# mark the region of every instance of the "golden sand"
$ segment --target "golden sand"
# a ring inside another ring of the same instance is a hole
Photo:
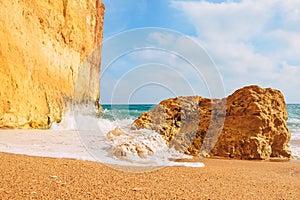
[[[283,162],[255,161],[226,160],[222,159],[201,159],[205,164],[205,168],[172,167],[168,167],[146,173],[131,173],[118,171],[100,163],[67,159],[58,159],[37,157],[0,153],[0,199],[298,199],[300,196],[300,162],[293,161]]]

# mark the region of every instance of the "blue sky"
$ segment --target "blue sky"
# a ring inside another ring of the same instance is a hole
[[[218,0],[204,1],[174,0],[103,0],[106,7],[104,30],[104,43],[126,31],[138,28],[153,27],[169,29],[186,36],[203,48],[216,67],[223,84],[224,95],[228,95],[237,89],[249,84],[257,84],[263,87],[271,87],[281,90],[285,96],[287,103],[300,103],[300,1],[292,0],[258,0],[222,1]],[[207,80],[212,77],[201,78],[194,76],[193,70],[189,70],[187,63],[172,54],[155,50],[144,49],[143,51],[130,53],[117,59],[101,76],[101,103],[156,103],[165,98],[182,95],[198,95],[206,97],[214,97],[214,93],[207,85]],[[159,36],[159,40],[169,41],[167,49],[172,49],[179,40],[173,40],[171,36]],[[117,48],[132,40],[123,39],[111,48]],[[180,48],[186,48],[186,51],[195,51],[181,44]]]

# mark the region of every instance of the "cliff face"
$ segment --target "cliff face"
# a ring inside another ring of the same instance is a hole
[[[104,14],[104,5],[98,0],[74,0],[70,1],[66,0],[13,0],[11,1],[0,1],[0,81],[0,127],[37,128],[48,128],[52,122],[59,122],[66,107],[66,101],[72,99],[74,95],[74,90],[77,80],[86,80],[89,87],[82,87],[78,93],[85,94],[79,98],[94,103],[98,106],[100,77],[100,62],[103,18]],[[89,55],[96,49],[97,54]]]
[[[170,146],[182,152],[193,155],[200,155],[205,156],[209,155],[242,159],[267,159],[271,157],[285,157],[290,158],[291,154],[289,147],[290,133],[286,124],[287,117],[286,105],[283,96],[280,91],[272,89],[264,89],[257,86],[250,86],[238,90],[225,99],[208,99],[197,96],[191,97],[181,97],[169,99],[163,101],[151,111],[142,114],[134,123],[136,128],[143,128],[155,130],[161,134]]]

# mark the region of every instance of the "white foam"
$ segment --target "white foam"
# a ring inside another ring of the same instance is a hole
[[[300,160],[300,142],[300,119],[296,118],[289,118],[288,121],[289,126],[288,126],[291,133],[291,142],[290,149],[292,153],[292,154],[296,159]]]
[[[290,130],[291,132],[291,140],[300,140],[300,130],[298,129],[296,130]]]
[[[291,146],[290,148],[292,152],[293,157],[298,160],[300,160],[300,148],[299,147]]]
[[[290,123],[295,123],[300,124],[300,119],[296,118],[288,118],[287,122]]]
[[[200,168],[205,166],[204,163],[198,162],[172,162],[172,166],[178,166],[189,167]]]
[[[290,149],[292,153],[292,154],[296,159],[300,160],[300,141],[299,143],[300,139],[300,130],[299,128],[293,129],[290,128],[291,136],[290,145]]]
[[[56,123],[54,122],[51,127],[50,130],[76,130],[76,122],[74,117],[74,113],[72,111],[68,110],[63,117],[61,122],[60,123]]]
[[[173,166],[178,164],[171,164],[170,158],[183,158],[187,156],[178,152],[173,149],[169,148],[166,143],[162,136],[153,131],[143,129],[139,130],[122,129],[118,127],[106,134],[106,138],[110,141],[110,145],[109,149],[112,154],[117,158],[123,161],[126,161],[137,164],[146,164],[156,166]]]
[[[0,152],[3,152],[36,156],[59,158],[68,158],[100,162],[108,164],[112,164],[128,166],[176,166],[199,167],[204,167],[203,163],[182,163],[170,161],[170,159],[186,158],[186,156],[174,150],[168,148],[165,142],[160,135],[152,131],[142,130],[131,130],[129,126],[133,121],[129,119],[111,121],[106,119],[101,119],[94,116],[80,113],[67,112],[66,116],[63,117],[63,121],[59,124],[53,124],[50,130],[4,130],[0,131]],[[147,150],[147,156],[141,157],[137,152],[125,150],[127,157],[119,157],[114,150],[121,146],[127,145],[125,144],[131,144],[136,147],[142,145],[145,151]],[[110,131],[114,130],[118,126],[127,132],[120,137],[115,137],[108,140],[105,135]]]
[[[300,141],[298,140],[291,140],[290,145],[290,149],[292,153],[292,155],[293,155],[295,159],[300,160],[300,145],[299,147]]]
[[[70,158],[83,160],[96,161],[86,150],[82,144],[80,140],[76,131],[60,131],[46,130],[42,131],[34,130],[0,130],[0,152],[5,152],[9,153],[22,154],[34,156],[38,156],[58,158]]]

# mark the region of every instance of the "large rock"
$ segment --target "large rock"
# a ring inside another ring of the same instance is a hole
[[[77,85],[83,84],[81,87],[77,86],[77,97],[76,101],[87,101],[94,104],[99,108],[100,60],[102,36],[102,28],[104,12],[104,7],[100,0],[23,0],[0,1],[0,83],[0,127],[35,128],[48,128],[54,122],[59,122],[66,107],[66,102],[73,99],[75,86],[77,81]],[[88,57],[95,49],[96,53]]]
[[[286,105],[282,93],[277,90],[268,88],[264,89],[257,86],[249,86],[238,90],[227,98],[223,99],[210,99],[197,96],[191,97],[181,97],[164,100],[151,111],[143,113],[139,118],[135,120],[133,128],[143,128],[155,130],[162,135],[169,145],[169,146],[187,154],[205,156],[217,156],[241,159],[267,159],[271,157],[281,157],[290,158],[291,154],[289,147],[290,133],[286,124],[287,117]]]

